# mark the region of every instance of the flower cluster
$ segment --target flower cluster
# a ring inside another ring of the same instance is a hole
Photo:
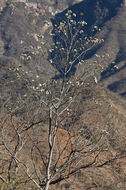
[[[60,70],[58,71],[63,73],[64,71],[68,73],[72,68],[76,60],[78,62],[78,66],[79,65],[83,64],[83,61],[81,61],[81,56],[83,56],[86,51],[91,49],[95,45],[99,44],[103,42],[103,39],[99,39],[94,36],[94,31],[93,33],[91,29],[92,35],[88,36],[86,30],[87,23],[83,18],[83,13],[79,13],[81,14],[79,15],[75,13],[71,11],[73,10],[68,10],[65,15],[65,16],[64,20],[54,25],[54,29],[55,39],[54,49],[49,50],[50,54],[50,63],[55,65],[56,62],[56,67]],[[98,31],[98,27],[96,26],[94,26],[95,31]],[[92,36],[94,37],[89,37]]]
[[[27,54],[26,55],[25,53],[21,55],[20,58],[22,60],[27,60],[27,61],[31,60],[31,56]]]
[[[78,24],[82,26],[83,26],[87,25],[87,21],[86,23],[83,19],[82,21],[79,21]]]
[[[102,39],[95,38],[91,40],[93,43],[101,43],[105,41]]]

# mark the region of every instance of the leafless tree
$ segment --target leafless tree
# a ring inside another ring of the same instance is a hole
[[[78,24],[75,20],[76,14],[69,10],[66,14],[66,20],[55,25],[54,29],[54,33],[56,33],[56,46],[51,50],[50,61],[58,70],[61,76],[57,79],[57,76],[39,85],[39,88],[35,87],[34,91],[35,97],[37,97],[39,103],[33,106],[30,99],[32,95],[26,98],[25,102],[25,106],[28,107],[26,114],[29,118],[28,123],[20,117],[16,117],[15,114],[18,110],[12,110],[10,114],[5,116],[1,116],[1,139],[0,150],[5,155],[0,158],[1,171],[0,172],[0,178],[5,185],[10,189],[16,189],[18,184],[16,180],[22,178],[22,171],[25,178],[23,189],[27,189],[27,182],[32,182],[36,185],[38,189],[44,190],[48,190],[50,185],[54,185],[69,178],[71,176],[80,170],[92,167],[101,167],[121,157],[119,154],[103,162],[98,162],[99,155],[106,150],[105,142],[106,138],[106,133],[105,131],[96,138],[95,134],[92,134],[86,126],[75,126],[75,120],[77,120],[81,97],[81,91],[85,86],[86,82],[91,76],[95,77],[93,72],[87,73],[86,70],[82,72],[78,72],[80,66],[85,63],[82,57],[93,47],[103,41],[94,37],[89,37],[86,35],[84,30],[87,24],[86,22],[82,20]],[[73,75],[71,70],[76,66],[77,74]]]

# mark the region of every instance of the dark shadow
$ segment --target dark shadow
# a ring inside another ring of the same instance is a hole
[[[126,63],[124,63],[124,65],[120,67],[118,66],[120,63],[121,62],[126,61],[125,46],[123,49],[120,43],[120,49],[117,55],[115,60],[110,64],[109,65],[106,70],[105,70],[101,73],[101,77],[100,81],[102,81],[109,78],[118,73],[122,71],[126,68]],[[122,79],[120,80],[109,85],[108,84],[108,89],[114,92],[118,92],[122,90],[126,84],[126,79]],[[125,97],[125,93],[120,93],[121,96]]]
[[[49,55],[49,59],[52,59],[51,64],[57,69],[60,74],[56,76],[57,79],[63,77],[63,72],[61,72],[61,70],[63,71],[64,69],[64,65],[61,65],[61,58],[62,56],[62,60],[65,56],[66,55],[63,55],[61,51],[56,49],[56,44],[59,39],[59,37],[55,31],[55,26],[57,25],[58,27],[60,23],[65,21],[66,19],[66,14],[68,10],[70,10],[77,15],[74,18],[77,24],[78,23],[83,20],[86,21],[88,23],[84,28],[85,36],[89,37],[92,36],[93,36],[99,31],[93,28],[96,24],[98,28],[102,28],[102,27],[105,23],[107,21],[116,15],[117,12],[119,7],[120,7],[123,0],[110,0],[112,1],[106,0],[84,0],[82,2],[69,7],[69,8],[55,15],[55,16],[51,21],[53,26],[52,35],[53,33],[54,50]],[[99,46],[98,44],[95,48],[91,49],[79,58],[82,59],[88,59],[92,57],[97,51],[101,46],[101,43]],[[70,68],[70,71],[68,75],[66,76],[68,77],[75,74],[76,70],[76,65],[78,64],[79,60],[76,60],[72,67],[68,66],[68,71]],[[61,40],[62,48],[66,48],[64,42],[62,41]],[[79,40],[81,38],[81,34],[80,36],[78,35],[76,39],[77,40]],[[55,60],[55,56],[56,54],[58,55],[57,58],[57,60]],[[82,45],[83,42],[83,45],[85,41],[83,41],[79,43]],[[71,55],[71,60],[72,58],[75,55]],[[81,51],[77,53],[80,53],[81,55],[82,51]],[[83,13],[85,14],[80,14]]]
[[[122,90],[126,85],[126,78],[124,78],[120,80],[113,83],[109,85],[108,84],[108,89],[112,91],[113,92],[118,92]]]
[[[101,73],[101,77],[100,81],[104,81],[103,80],[108,78],[118,73],[125,68],[126,68],[126,62],[122,67],[118,68],[118,66],[119,62],[115,62],[114,60],[114,63],[112,63],[108,66],[106,70],[105,70]]]
[[[82,134],[84,137],[85,138],[88,140],[92,140],[93,136],[93,135],[89,128],[85,125],[83,125],[83,133]]]
[[[100,26],[103,26],[106,21],[110,19],[114,16],[115,16],[117,12],[119,7],[120,7],[123,0],[88,0],[83,0],[82,2],[69,7],[69,8],[55,15],[55,17],[52,21],[53,25],[54,23],[58,23],[57,24],[63,20],[68,9],[72,10],[72,12],[76,13],[77,17],[76,18],[78,22],[81,19],[84,19],[88,24],[89,29],[90,27],[90,26],[97,23],[99,27]],[[81,18],[79,17],[79,13],[81,12],[85,13],[84,14]]]
[[[118,38],[119,50],[115,59],[112,63],[110,63],[108,67],[101,73],[101,77],[100,81],[103,81],[109,78],[115,76],[113,75],[117,74],[122,71],[124,72],[123,70],[126,68],[126,50],[125,52],[126,47],[125,47],[126,45],[124,35],[125,37],[125,30],[123,26],[125,26],[121,23],[117,23],[119,24],[118,34]],[[119,93],[123,89],[126,84],[126,80],[124,78],[120,80],[112,83],[113,84],[108,85],[108,89],[114,92]],[[121,96],[125,96],[125,93],[120,93]],[[119,66],[123,63],[124,63],[123,66]],[[123,11],[122,9],[121,11]]]
[[[123,97],[126,98],[126,92],[124,92],[122,93],[119,94]]]

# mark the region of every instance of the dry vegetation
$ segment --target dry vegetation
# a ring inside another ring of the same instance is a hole
[[[0,104],[1,109],[0,116],[0,190],[35,190],[42,189],[47,190],[49,185],[50,190],[60,189],[63,190],[98,190],[126,190],[126,104],[125,100],[101,86],[112,85],[119,82],[117,86],[117,92],[113,86],[114,92],[125,94],[125,40],[121,40],[125,35],[118,36],[119,31],[125,30],[125,26],[122,25],[126,12],[125,8],[118,12],[118,16],[109,21],[100,32],[96,34],[98,27],[94,26],[95,22],[99,24],[104,23],[108,17],[107,12],[111,11],[107,6],[102,10],[102,4],[91,4],[91,13],[87,16],[95,15],[96,21],[89,21],[89,29],[83,17],[83,12],[79,13],[82,20],[78,21],[77,13],[70,10],[65,11],[57,15],[65,16],[66,20],[56,22],[57,14],[51,25],[49,20],[52,14],[48,8],[48,4],[53,8],[56,6],[61,8],[62,3],[54,4],[50,1],[43,1],[43,10],[40,3],[36,4],[28,2],[27,4],[15,0],[2,11],[0,25],[1,24],[2,54],[7,55],[0,57],[0,65],[1,69],[0,78],[0,91],[1,89]],[[90,25],[94,33],[95,37],[85,38],[85,27],[90,30]],[[94,51],[90,59],[88,59],[92,47],[96,47],[96,54]],[[55,47],[48,52],[49,45],[53,40]],[[76,10],[81,7],[81,3],[72,8]],[[105,42],[102,46],[102,41],[101,37],[105,37]],[[53,30],[50,36],[48,34],[53,25]],[[50,80],[51,76],[54,75],[54,70],[56,76]],[[100,73],[102,78],[99,83]],[[112,34],[115,35],[111,40]],[[70,4],[75,1],[69,1]],[[96,12],[93,10],[96,6]],[[17,17],[19,23],[17,26]],[[12,21],[8,27],[10,20]],[[87,55],[87,59],[83,56]],[[16,28],[15,32],[12,30]],[[17,61],[18,58],[21,62]]]
[[[116,189],[118,188],[125,189],[126,181],[125,182],[126,172],[125,162],[126,164],[125,151],[126,146],[125,139],[125,125],[126,121],[125,108],[122,101],[120,100],[114,95],[100,87],[96,85],[90,93],[88,99],[84,98],[88,95],[83,93],[83,101],[75,106],[74,111],[70,114],[74,115],[74,121],[71,121],[71,116],[67,117],[67,121],[62,118],[61,126],[57,132],[57,137],[53,160],[54,164],[60,151],[60,156],[58,159],[58,168],[65,163],[66,160],[71,151],[72,145],[78,145],[74,142],[79,138],[79,148],[85,145],[84,152],[85,150],[84,156],[78,166],[84,165],[85,167],[70,175],[66,180],[62,180],[55,184],[50,186],[51,189],[87,189]],[[16,157],[21,161],[17,168],[17,172],[15,176],[15,161],[12,162],[12,157],[4,145],[1,145],[2,154],[1,155],[1,173],[3,177],[10,175],[16,184],[16,188],[21,189],[20,185],[24,183],[23,189],[31,188],[32,189],[37,188],[29,180],[27,175],[24,171],[26,170],[24,163],[28,166],[30,174],[33,172],[32,178],[37,170],[38,175],[45,175],[44,163],[46,163],[48,152],[48,119],[37,124],[27,129],[22,120],[19,118],[8,116],[1,116],[1,122],[2,131],[4,134],[6,145],[13,152],[16,147],[17,147]],[[18,140],[17,129],[21,136],[20,143]],[[77,163],[73,159],[73,169]],[[67,125],[69,126],[69,130],[66,130]],[[9,170],[10,163],[12,164]],[[92,152],[88,151],[92,149]],[[94,163],[94,158],[96,159]],[[41,114],[43,114],[42,110]]]

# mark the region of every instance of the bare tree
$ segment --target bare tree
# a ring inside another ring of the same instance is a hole
[[[104,40],[89,36],[84,32],[87,24],[84,20],[76,22],[76,14],[69,9],[66,14],[66,19],[58,24],[54,24],[54,29],[53,33],[56,46],[50,50],[50,62],[56,67],[59,72],[53,79],[48,80],[40,85],[38,89],[36,86],[34,94],[38,99],[38,103],[32,107],[31,101],[30,99],[32,95],[25,100],[25,106],[28,107],[26,114],[28,115],[28,108],[29,110],[29,122],[25,122],[21,117],[15,117],[16,110],[12,110],[8,117],[1,118],[1,140],[0,149],[6,156],[6,158],[1,157],[1,164],[2,168],[0,178],[3,183],[7,185],[8,189],[16,189],[18,184],[13,182],[22,177],[22,171],[25,178],[23,189],[27,188],[27,182],[33,182],[38,189],[45,190],[49,189],[50,185],[54,185],[69,178],[72,175],[76,173],[80,170],[95,166],[100,167],[121,157],[118,155],[102,163],[97,161],[100,154],[107,149],[105,144],[106,138],[106,132],[101,133],[96,139],[95,132],[93,135],[91,132],[86,126],[74,126],[75,121],[77,120],[81,97],[82,90],[85,86],[86,82],[90,77],[94,77],[93,70],[88,74],[86,69],[82,72],[78,72],[80,66],[85,63],[83,56],[95,46]],[[77,74],[73,73],[73,69],[76,69]],[[34,109],[31,112],[30,108]]]

